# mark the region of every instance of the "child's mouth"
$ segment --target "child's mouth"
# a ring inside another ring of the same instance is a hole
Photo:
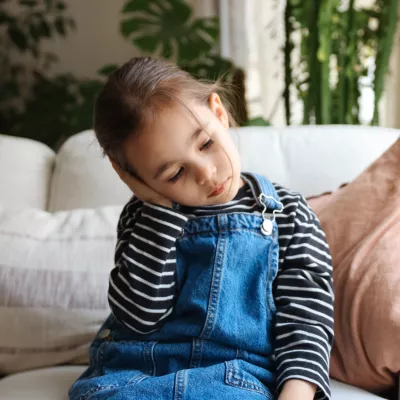
[[[228,179],[221,184],[216,187],[216,189],[207,197],[214,197],[218,196],[224,192],[226,183],[227,183]]]

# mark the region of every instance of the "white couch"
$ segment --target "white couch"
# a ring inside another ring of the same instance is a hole
[[[85,217],[86,225],[74,226],[74,233],[98,230],[112,238],[104,246],[104,252],[99,253],[89,247],[75,251],[93,251],[85,259],[94,258],[102,271],[111,269],[113,248],[115,241],[115,225],[119,211],[130,195],[128,189],[120,182],[107,160],[103,159],[92,132],[86,131],[69,139],[57,155],[44,145],[29,140],[0,135],[0,205],[3,210],[12,209],[43,210],[40,218],[47,219],[46,227],[50,224],[59,227],[56,222],[61,218],[65,226],[65,211],[76,209],[97,209],[112,206],[112,218],[100,227],[90,227],[90,215]],[[233,135],[238,141],[243,160],[243,169],[265,174],[271,179],[301,192],[306,196],[318,194],[332,190],[354,178],[397,139],[399,131],[382,128],[372,128],[345,126],[325,126],[320,127],[270,128],[239,128]],[[83,370],[85,366],[57,366],[10,374],[0,381],[0,400],[66,400],[68,388]],[[364,391],[332,380],[333,400],[366,400],[381,398]],[[89,333],[93,335],[101,320],[98,315]],[[59,252],[58,259],[49,257],[50,262],[67,263]],[[8,321],[0,321],[0,339],[2,334],[2,328]],[[78,322],[74,330],[80,330]],[[7,245],[0,242],[0,254],[2,245]],[[83,213],[88,210],[76,211]]]

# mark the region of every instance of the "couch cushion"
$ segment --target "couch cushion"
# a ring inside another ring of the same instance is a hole
[[[35,209],[5,207],[0,204],[0,374],[63,363],[87,362],[87,348],[100,325],[109,313],[107,298],[108,280],[109,272],[113,266],[113,259],[116,236],[116,225],[122,207],[106,207],[95,209],[80,209],[53,214]]]
[[[117,175],[112,168],[108,159],[104,158],[93,131],[85,131],[70,138],[64,143],[56,157],[54,173],[52,177],[49,204],[49,211],[52,212],[63,210],[70,210],[76,208],[90,208],[108,205],[122,205],[126,203],[131,195],[129,189],[122,183]]]
[[[331,195],[309,201],[319,217],[326,234],[332,255],[336,297],[335,302],[335,344],[331,359],[331,376],[346,382],[377,392],[395,385],[395,376],[400,372],[400,177],[400,138],[396,143],[354,181]]]
[[[392,144],[400,133],[396,130],[383,128],[354,126],[339,126],[307,126],[278,128],[274,127],[244,127],[230,130],[234,139],[238,141],[239,150],[242,158],[243,169],[260,173],[285,186],[301,192],[305,196],[314,195],[337,188],[341,183],[354,179],[357,175]],[[55,170],[52,178],[49,211],[55,211],[109,205],[122,205],[127,201],[130,195],[129,191],[114,172],[108,160],[103,158],[93,132],[89,130],[71,137],[63,146],[57,156]]]
[[[8,136],[4,135],[0,135],[0,204],[6,205],[31,207],[45,210],[47,206],[49,187],[55,154],[50,148],[41,143],[31,140]]]
[[[385,151],[399,136],[399,130],[376,127],[331,125],[333,126],[297,126],[277,128],[249,127],[239,129],[239,148],[243,161],[243,169],[259,173],[284,186],[300,192],[305,196],[315,195],[336,189],[340,184],[354,179],[365,168]]]
[[[6,378],[0,381],[0,400],[68,400],[67,393],[69,388],[72,384],[84,371],[86,367],[61,367],[45,369],[41,369],[30,372],[20,373]],[[377,400],[382,398],[369,393],[354,387],[333,380],[331,381],[332,395],[331,400]]]
[[[68,389],[83,371],[86,367],[76,366],[67,366],[65,367],[60,367],[36,370],[12,375],[0,380],[0,400],[68,400]]]

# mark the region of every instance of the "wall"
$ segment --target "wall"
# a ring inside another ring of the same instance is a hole
[[[119,32],[119,26],[121,19],[120,11],[126,0],[66,0],[70,13],[77,23],[77,32],[71,32],[66,39],[59,39],[46,44],[46,49],[59,56],[59,63],[54,66],[54,72],[70,72],[79,76],[92,77],[96,75],[96,70],[106,64],[114,63],[120,64],[132,57],[140,54],[134,46],[123,38]],[[188,0],[187,2],[193,6],[196,15],[206,16],[215,13],[214,0]]]

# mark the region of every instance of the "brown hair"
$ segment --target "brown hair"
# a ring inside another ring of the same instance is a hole
[[[123,145],[128,138],[141,132],[155,119],[159,112],[174,104],[182,105],[197,121],[197,118],[185,104],[184,99],[193,99],[202,104],[208,104],[209,97],[214,92],[218,93],[223,100],[228,113],[230,126],[236,125],[231,113],[231,106],[226,99],[226,90],[219,82],[210,82],[197,80],[188,73],[182,70],[176,65],[164,60],[147,57],[136,57],[127,62],[111,74],[96,100],[94,110],[94,130],[97,138],[105,154],[116,162],[125,170],[132,174],[136,175],[133,169],[124,158]]]

